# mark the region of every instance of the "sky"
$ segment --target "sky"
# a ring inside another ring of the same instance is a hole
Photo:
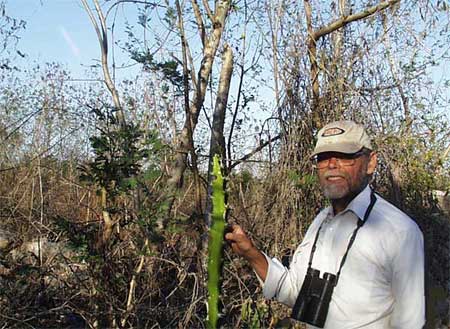
[[[18,45],[18,49],[27,55],[26,60],[30,64],[48,62],[57,62],[62,64],[70,71],[73,79],[84,79],[88,66],[98,64],[100,59],[100,49],[96,34],[87,14],[80,0],[6,0],[6,11],[9,16],[26,21],[26,29],[20,33],[21,39]],[[127,36],[123,32],[125,20],[129,17],[130,23],[135,24],[136,14],[134,5],[122,5],[117,17],[116,40],[127,40]],[[441,62],[439,66],[433,69],[431,73],[435,81],[441,82],[449,77],[449,59]],[[115,46],[115,55],[117,66],[131,63],[128,55],[121,52],[119,48]],[[135,75],[139,68],[136,64],[135,69],[131,68],[116,71],[117,78]],[[111,19],[107,22],[111,23]]]
[[[100,48],[96,33],[87,13],[80,0],[6,0],[6,10],[8,16],[26,21],[26,29],[20,32],[20,40],[17,47],[21,52],[27,54],[25,59],[31,69],[35,63],[56,62],[65,66],[74,80],[87,78],[87,68],[91,65],[99,65],[101,56]],[[115,40],[128,41],[128,37],[124,31],[126,21],[135,26],[137,14],[136,5],[124,4],[119,7],[116,18]],[[123,78],[135,78],[142,67],[130,59],[130,55],[121,51],[119,47],[114,47],[114,55],[116,62],[116,67],[127,66],[123,69],[117,69],[115,77],[119,80]],[[110,27],[114,17],[112,13],[108,18],[108,27]],[[272,91],[268,90],[265,94],[272,100]],[[111,6],[109,2],[103,9],[104,13]],[[167,32],[160,33],[160,38],[164,38]],[[232,83],[232,88],[237,88],[237,83]],[[262,110],[257,109],[261,116]],[[166,11],[162,9],[160,15]],[[18,66],[23,67],[22,62]],[[106,3],[103,0],[99,3]]]
[[[18,49],[27,55],[28,60],[40,62],[56,62],[64,64],[71,71],[73,78],[82,78],[87,66],[99,63],[100,55],[100,49],[96,34],[87,14],[82,5],[80,0],[8,0],[6,9],[9,16],[26,21],[26,29],[20,33],[21,38],[18,45]],[[125,55],[118,54],[119,60],[126,61]]]

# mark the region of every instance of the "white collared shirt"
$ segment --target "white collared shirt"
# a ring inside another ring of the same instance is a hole
[[[373,329],[421,329],[425,322],[424,269],[424,255],[423,236],[416,223],[404,213],[377,195],[377,200],[367,221],[358,232],[342,269],[338,284],[334,289],[325,325],[326,329],[368,328]],[[370,201],[370,188],[366,187],[348,206],[344,211],[334,216],[332,207],[327,207],[318,214],[309,228],[302,242],[295,252],[289,270],[276,259],[271,259],[266,256],[269,266],[263,288],[265,298],[274,298],[289,306],[293,306],[303,282],[308,265],[312,245],[319,226],[323,223],[316,246],[312,267],[319,270],[322,276],[324,272],[336,274],[358,220],[363,218]]]

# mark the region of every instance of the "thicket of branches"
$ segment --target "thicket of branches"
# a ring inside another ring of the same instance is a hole
[[[79,82],[57,62],[26,68],[10,64],[22,56],[15,41],[26,24],[8,16],[7,3],[0,2],[3,64],[0,70],[0,320],[3,327],[169,328],[204,327],[206,315],[206,244],[208,229],[208,164],[213,154],[221,154],[227,179],[228,221],[241,224],[264,251],[287,260],[300,241],[311,220],[324,203],[309,158],[317,129],[330,120],[348,118],[364,123],[372,133],[381,162],[372,183],[378,192],[416,219],[423,231],[427,242],[429,285],[446,300],[450,273],[448,215],[437,205],[433,190],[450,190],[448,109],[449,81],[437,81],[438,72],[448,61],[448,3],[441,1],[333,1],[327,6],[318,1],[173,1],[80,1],[98,37],[102,66],[87,73],[89,79]],[[222,290],[222,326],[227,327],[273,327],[289,312],[279,304],[262,300],[260,286],[250,268],[225,247]],[[111,47],[122,48],[141,69],[134,79],[114,80]],[[114,25],[115,10],[132,6],[138,13],[135,21],[121,27]],[[111,43],[111,35],[124,28],[129,38]],[[443,322],[448,315],[444,312],[438,316]]]

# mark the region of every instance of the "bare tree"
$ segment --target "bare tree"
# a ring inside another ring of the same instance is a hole
[[[392,0],[381,2],[362,11],[361,12],[349,15],[345,15],[345,11],[340,10],[341,17],[334,21],[318,29],[314,29],[313,24],[313,15],[310,0],[305,0],[304,2],[307,25],[308,37],[307,41],[308,51],[308,56],[311,64],[310,73],[310,77],[312,89],[312,106],[316,127],[320,127],[322,121],[320,117],[322,112],[325,111],[324,104],[320,104],[320,83],[319,81],[320,65],[317,54],[317,44],[320,39],[340,29],[353,22],[362,20],[399,3],[401,0]],[[340,3],[341,8],[344,6]]]
[[[195,161],[196,157],[195,153],[193,136],[203,105],[207,88],[216,54],[220,45],[225,28],[226,21],[230,10],[231,1],[216,1],[213,9],[210,8],[208,2],[204,1],[203,4],[206,16],[211,26],[211,30],[208,34],[205,30],[204,18],[201,14],[198,2],[195,0],[191,1],[203,47],[203,55],[200,66],[195,77],[194,70],[191,70],[191,77],[193,84],[193,94],[192,101],[187,108],[187,95],[185,103],[185,119],[183,127],[177,138],[174,159],[170,169],[170,177],[168,181],[168,187],[173,193],[182,186],[183,176],[187,167],[188,155]],[[191,52],[185,36],[182,22],[182,16],[181,7],[178,2],[178,13],[180,22],[179,27],[182,40],[183,59],[190,62],[184,65],[186,71],[186,67],[194,67],[194,64],[188,55]],[[164,227],[167,223],[159,223],[159,227]],[[184,91],[189,94],[189,89]],[[196,167],[195,162],[192,167]]]
[[[81,0],[82,3],[85,9],[88,14],[92,24],[95,30],[99,42],[101,53],[101,58],[102,68],[106,85],[111,94],[113,101],[117,111],[117,119],[121,125],[125,125],[126,122],[123,108],[122,108],[119,95],[115,85],[111,77],[110,70],[108,63],[108,54],[109,50],[108,39],[108,32],[106,18],[99,4],[98,0],[92,0],[97,14],[97,19],[96,19],[92,10],[87,1],[89,0]]]

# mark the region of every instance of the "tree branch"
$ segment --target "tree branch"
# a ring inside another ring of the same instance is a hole
[[[120,4],[130,3],[137,4],[150,5],[154,7],[165,8],[167,8],[167,6],[159,4],[154,2],[150,2],[142,0],[143,1],[137,0],[116,0],[116,2],[115,3],[111,5],[111,7],[107,10],[106,15],[107,17],[109,14],[109,13],[112,9]]]
[[[304,0],[305,13],[307,25],[307,30],[308,36],[307,41],[308,55],[310,62],[310,80],[312,91],[312,107],[314,119],[314,123],[316,126],[320,126],[319,104],[320,94],[320,88],[318,76],[319,76],[319,69],[317,59],[317,48],[316,44],[315,33],[312,24],[312,12],[310,0]]]
[[[314,32],[313,37],[315,41],[319,40],[322,37],[337,30],[338,29],[352,22],[360,20],[372,15],[389,7],[395,4],[400,2],[400,0],[387,0],[389,1],[382,2],[363,11],[353,15],[345,16]]]
[[[206,12],[208,16],[212,23],[213,21],[214,23],[214,16],[210,8],[209,4],[207,0],[202,0],[202,2],[206,11]]]
[[[281,138],[281,134],[278,135],[272,138],[267,141],[262,143],[257,147],[249,153],[245,155],[240,159],[235,161],[235,162],[230,165],[229,170],[233,169],[233,168],[250,158],[255,154],[262,150],[263,148]]]
[[[212,158],[217,154],[221,156],[222,161],[225,161],[226,156],[225,149],[224,126],[227,105],[233,67],[233,53],[231,47],[225,43],[222,59],[222,68],[220,74],[219,83],[215,106],[213,117],[212,130],[210,148],[210,165],[212,165]]]
[[[130,282],[128,294],[127,298],[126,311],[122,319],[121,320],[121,327],[124,327],[129,316],[134,307],[133,302],[133,298],[135,293],[138,275],[140,274],[143,268],[145,261],[147,251],[149,242],[149,238],[145,238],[144,245],[141,251],[143,253],[140,257],[139,261],[133,274]]]
[[[398,77],[397,65],[396,64],[390,50],[390,38],[388,29],[385,15],[383,15],[383,22],[384,34],[385,36],[384,41],[386,49],[386,53],[390,67],[390,69],[395,85],[399,92],[403,107],[404,111],[404,117],[406,124],[406,131],[409,132],[411,128],[412,123],[412,119],[410,113],[408,98],[405,93],[401,82]]]
[[[205,28],[201,14],[197,1],[198,0],[191,0],[191,1],[193,8],[196,21],[199,29],[201,41],[203,46],[205,46],[205,41],[206,35]]]
[[[106,85],[111,94],[113,99],[114,105],[118,111],[117,119],[121,125],[125,125],[125,116],[120,101],[119,95],[111,78],[108,65],[108,51],[107,30],[106,21],[104,16],[99,5],[98,0],[93,0],[98,16],[101,26],[101,30],[93,14],[91,9],[88,5],[86,0],[81,0],[82,3],[86,11],[87,12],[96,32],[100,44],[101,52],[101,57],[102,67]]]

